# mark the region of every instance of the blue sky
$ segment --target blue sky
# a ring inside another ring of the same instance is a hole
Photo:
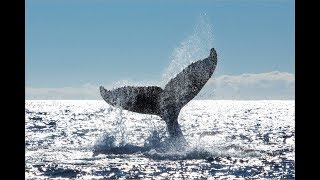
[[[164,70],[171,62],[170,57],[177,46],[185,39],[193,33],[193,29],[199,19],[199,15],[205,13],[213,28],[213,45],[217,49],[219,58],[218,67],[215,73],[217,76],[228,75],[234,76],[249,73],[263,73],[276,71],[294,74],[294,0],[235,0],[197,1],[141,1],[81,0],[26,0],[26,87],[43,88],[77,87],[86,84],[110,84],[117,81],[126,79],[134,81],[146,80],[155,81],[160,80]]]

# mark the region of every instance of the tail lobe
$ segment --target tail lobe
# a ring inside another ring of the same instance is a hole
[[[106,102],[114,106],[119,106],[126,110],[127,110],[139,113],[158,115],[166,122],[169,133],[172,137],[183,136],[177,120],[180,112],[183,107],[196,96],[211,77],[217,65],[217,54],[214,48],[211,48],[209,57],[191,64],[169,81],[166,85],[164,89],[156,86],[139,87],[127,86],[119,88],[109,91],[100,86],[100,91],[101,95]]]

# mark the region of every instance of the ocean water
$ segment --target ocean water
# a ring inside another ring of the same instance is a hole
[[[189,145],[183,148],[169,140],[165,124],[159,117],[152,115],[138,114],[110,106],[102,100],[77,100],[73,101],[65,100],[26,100],[25,105],[25,173],[26,179],[153,179],[289,179],[295,179],[295,101],[270,100],[260,101],[204,100],[192,100],[183,108],[179,116],[179,124]]]

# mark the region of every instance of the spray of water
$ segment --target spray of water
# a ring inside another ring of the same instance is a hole
[[[213,28],[207,15],[205,14],[201,14],[198,19],[193,29],[193,33],[181,42],[178,47],[174,48],[172,55],[170,56],[171,62],[168,67],[164,70],[161,81],[159,85],[163,87],[174,77],[190,64],[201,59],[208,57],[210,50],[213,46]],[[103,144],[114,147],[124,147],[126,144],[126,133],[125,120],[122,116],[122,112],[121,108],[115,108],[119,111],[116,113],[115,130],[110,137],[110,133],[104,137],[106,141],[103,141],[102,145]],[[167,147],[171,144],[163,142],[168,138],[164,136],[159,133],[159,130],[153,129],[149,138],[147,138],[143,148],[146,150],[155,148],[159,148],[161,145],[165,144],[166,150],[167,151]],[[144,82],[133,82],[125,80],[116,82],[113,86],[116,87],[131,86],[129,85],[138,86],[143,86],[150,85],[156,83]],[[175,152],[177,148],[172,148]]]
[[[124,146],[127,142],[126,126],[125,122],[125,118],[123,118],[122,113],[122,108],[117,108],[116,111],[117,111],[116,114],[115,129],[114,133],[116,136],[116,138],[118,141],[119,146]]]
[[[208,16],[204,13],[200,14],[193,29],[193,32],[176,47],[169,58],[171,61],[168,67],[162,72],[162,76],[160,81],[146,81],[148,80],[141,81],[121,80],[113,83],[112,86],[113,88],[117,88],[125,86],[149,86],[153,85],[163,87],[174,77],[190,64],[194,62],[208,57],[210,50],[213,46],[213,27]]]
[[[170,58],[171,62],[168,67],[164,71],[162,76],[161,85],[163,86],[172,78],[193,62],[202,59],[206,58],[209,54],[210,50],[213,46],[213,27],[210,22],[208,16],[205,14],[201,14],[193,30],[193,33],[181,42],[178,47],[175,48]]]
[[[120,80],[115,82],[111,85],[113,88],[114,89],[126,86],[150,86],[155,85],[156,87],[157,83],[158,82],[146,80],[137,81],[127,80]]]
[[[115,128],[112,128],[111,132],[107,132],[107,131],[99,137],[93,145],[93,149],[98,151],[102,150],[104,151],[109,150],[116,147],[122,147],[126,145],[127,143],[127,133],[126,122],[125,124],[126,119],[123,116],[122,108],[118,107],[116,107],[111,111],[112,114],[113,112],[113,116],[111,116],[115,121],[114,120],[113,127]],[[111,113],[109,111],[106,113]]]

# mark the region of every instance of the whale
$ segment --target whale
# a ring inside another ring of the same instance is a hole
[[[122,108],[122,109],[138,113],[156,115],[160,117],[165,122],[170,138],[185,142],[185,140],[182,131],[178,122],[178,117],[182,108],[196,96],[211,77],[217,66],[217,55],[216,50],[212,48],[207,58],[193,62],[174,77],[162,88],[157,86],[125,86],[110,90],[108,90],[101,86],[99,88],[101,96],[107,103],[113,106]]]

